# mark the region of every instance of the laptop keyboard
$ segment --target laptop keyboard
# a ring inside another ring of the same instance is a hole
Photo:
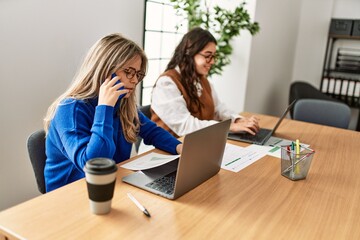
[[[170,173],[151,182],[145,185],[146,186],[151,188],[162,192],[169,195],[173,194],[174,190],[176,175],[177,172],[175,171],[171,173]]]
[[[248,140],[254,142],[260,142],[269,134],[269,130],[265,129],[260,129],[260,130],[256,135],[252,135],[248,133],[239,134],[244,140]]]

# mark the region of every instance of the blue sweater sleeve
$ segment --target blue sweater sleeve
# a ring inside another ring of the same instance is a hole
[[[168,152],[172,154],[178,154],[176,150],[176,146],[181,143],[181,142],[174,137],[168,132],[162,128],[158,126],[139,111],[139,118],[141,123],[139,135],[144,139],[144,143],[148,145],[153,145],[157,148]]]
[[[113,158],[116,148],[113,138],[113,117],[114,108],[109,106],[102,105],[96,106],[95,111],[93,107],[81,101],[73,100],[73,102],[62,105],[58,107],[58,111],[54,119],[63,147],[63,150],[68,157],[81,172],[85,164],[89,159],[97,157],[104,157]]]

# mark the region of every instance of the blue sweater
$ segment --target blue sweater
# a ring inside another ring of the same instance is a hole
[[[103,157],[113,159],[117,164],[130,158],[132,143],[127,142],[123,134],[122,126],[117,112],[119,103],[114,107],[102,105],[97,106],[98,98],[86,100],[65,99],[57,108],[55,115],[50,124],[46,140],[46,152],[47,158],[44,172],[46,185],[46,191],[48,192],[84,177],[83,167],[88,160],[97,157]],[[173,154],[177,154],[176,147],[180,142],[166,131],[159,127],[145,116],[139,110],[140,130],[139,135],[143,138],[145,143]]]

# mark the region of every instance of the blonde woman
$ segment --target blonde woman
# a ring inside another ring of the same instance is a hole
[[[138,133],[146,143],[173,154],[181,153],[182,146],[180,142],[166,131],[157,126],[136,109],[135,88],[145,75],[147,64],[147,59],[142,49],[134,42],[118,34],[111,34],[99,40],[89,51],[71,85],[49,108],[47,115],[44,120],[44,126],[46,133],[46,153],[47,157],[45,171],[46,190],[48,192],[84,177],[83,167],[88,160],[97,157],[104,157],[113,159],[117,164],[129,158],[132,146],[136,140]]]

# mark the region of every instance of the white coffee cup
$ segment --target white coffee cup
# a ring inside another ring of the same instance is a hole
[[[115,162],[111,159],[105,158],[95,158],[86,162],[84,169],[86,179],[91,212],[95,214],[106,214],[110,212],[111,208],[111,203],[113,196],[116,178],[117,167]]]

